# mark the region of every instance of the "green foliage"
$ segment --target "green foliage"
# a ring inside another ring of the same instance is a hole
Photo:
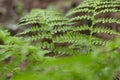
[[[21,27],[21,25],[25,26],[26,25],[30,25],[26,30],[19,34],[17,35],[28,35],[27,39],[30,39],[30,41],[34,41],[36,43],[33,43],[39,47],[44,50],[48,50],[50,52],[48,53],[53,53],[55,55],[60,53],[60,55],[65,53],[72,53],[73,51],[72,47],[71,49],[69,48],[68,50],[68,46],[66,46],[71,44],[71,40],[70,42],[69,37],[68,35],[68,39],[67,41],[64,37],[67,33],[65,32],[68,32],[70,28],[69,24],[70,25],[73,23],[68,23],[68,18],[64,17],[62,13],[55,11],[47,10],[49,9],[43,10],[36,9],[34,10],[33,10],[27,15],[20,20],[19,24]],[[61,51],[62,47],[64,47],[63,51]]]
[[[43,80],[57,80],[55,79],[62,80],[94,80],[92,79],[101,80],[113,80],[115,76],[117,69],[118,71],[119,66],[118,66],[120,59],[119,60],[120,55],[118,54],[112,54],[112,57],[111,54],[94,54],[92,55],[79,55],[71,57],[63,58],[51,58],[46,60],[41,63],[41,62],[37,64],[31,63],[35,65],[34,66],[30,65],[27,68],[27,69],[21,72],[15,72],[13,77],[12,80],[33,80],[31,79],[36,78],[36,80],[42,79]]]
[[[9,32],[6,30],[0,30],[0,80],[33,80],[31,79],[40,80],[94,80],[112,80],[115,78],[116,74],[120,67],[119,66],[120,61],[119,48],[120,44],[119,40],[120,38],[114,39],[108,40],[110,41],[105,42],[105,40],[99,37],[98,38],[98,34],[102,33],[119,35],[119,33],[108,26],[106,25],[119,24],[120,24],[120,22],[117,18],[111,17],[113,18],[106,18],[99,16],[101,15],[105,15],[112,12],[113,13],[119,13],[119,7],[120,2],[116,0],[115,1],[101,0],[86,0],[81,4],[77,7],[69,12],[66,17],[62,12],[59,12],[55,10],[53,11],[48,9],[42,10],[36,9],[31,11],[31,12],[21,19],[20,18],[19,26],[26,26],[26,29],[22,32],[18,34],[16,35],[18,36],[11,36]],[[84,54],[86,53],[91,53],[89,54]]]
[[[104,0],[86,0],[77,7],[71,10],[67,15],[69,18],[70,16],[69,22],[75,22],[74,27],[70,30],[73,30],[73,34],[75,32],[82,32],[87,31],[87,36],[89,33],[89,47],[95,44],[100,44],[104,45],[105,44],[104,41],[106,40],[98,39],[100,37],[95,35],[96,34],[100,34],[102,33],[112,35],[110,34],[119,35],[119,33],[111,28],[114,27],[111,25],[116,24],[120,25],[120,20],[117,18],[111,16],[107,17],[103,16],[106,15],[107,15],[118,13],[120,12],[119,8],[120,6],[120,1],[118,0],[108,0],[110,1]],[[80,36],[82,34],[75,34]]]
[[[5,80],[6,76],[7,76],[6,74],[16,71],[16,69],[19,69],[20,64],[26,60],[34,61],[35,59],[35,61],[40,60],[44,59],[43,58],[44,53],[46,53],[46,52],[38,48],[31,45],[30,45],[29,41],[24,40],[20,37],[16,37],[10,36],[10,33],[8,31],[0,30],[0,41],[1,39],[0,43],[1,41],[0,48],[0,77],[1,75],[0,79]],[[30,56],[27,56],[28,55]]]
[[[120,24],[120,23],[119,19],[112,17],[107,18],[101,15],[107,15],[111,13],[118,13],[120,12],[119,7],[119,1],[106,1],[98,0],[94,1],[88,0],[86,1],[85,1],[77,7],[73,9],[68,12],[67,16],[65,16],[61,13],[57,11],[53,11],[48,9],[44,10],[39,10],[37,9],[32,11],[27,15],[21,19],[19,25],[31,25],[33,26],[29,28],[20,34],[25,34],[23,35],[29,34],[30,40],[35,41],[37,40],[39,42],[36,44],[44,50],[47,50],[55,54],[70,54],[70,55],[77,52],[84,53],[90,53],[90,51],[96,48],[96,45],[105,45],[106,41],[97,35],[102,33],[110,35],[119,35],[119,32],[113,30],[111,25],[116,24]],[[69,46],[69,50],[68,48]],[[61,50],[62,48],[62,52]]]
[[[119,42],[119,38],[106,44],[106,46],[105,47],[101,47],[97,50],[93,50],[95,51],[91,54],[87,55],[77,55],[69,57],[62,57],[64,58],[56,57],[45,57],[41,54],[44,54],[41,49],[37,50],[37,47],[30,45],[28,41],[26,43],[22,40],[19,37],[18,39],[11,36],[6,32],[6,36],[4,33],[3,35],[1,30],[1,36],[2,41],[3,39],[6,41],[3,43],[8,42],[5,40],[9,40],[7,38],[11,39],[14,38],[15,40],[14,44],[18,46],[12,46],[10,43],[9,46],[11,45],[13,49],[14,50],[11,50],[7,48],[4,48],[8,45],[7,43],[5,44],[4,45],[0,51],[3,50],[1,51],[7,50],[6,52],[2,53],[0,59],[3,59],[1,60],[0,69],[1,76],[0,78],[1,80],[5,80],[8,73],[10,73],[12,74],[11,78],[12,76],[11,80],[30,80],[34,79],[39,80],[39,79],[46,80],[57,80],[55,79],[62,80],[89,80],[87,79],[92,80],[94,79],[99,80],[113,80],[116,74],[116,72],[119,68],[119,63],[120,59],[119,58],[120,56],[116,50],[114,50],[120,46]],[[11,54],[13,55],[9,55],[14,58],[6,63],[5,60],[8,57],[3,57],[4,55],[8,55]],[[22,62],[26,62],[27,59],[28,63],[24,64],[24,67],[20,68]],[[18,42],[22,44],[21,45],[19,44],[18,43]],[[29,56],[27,55],[29,52]],[[78,54],[77,52],[76,54]],[[3,37],[4,35],[4,38]],[[22,43],[23,42],[25,43]],[[20,51],[17,51],[18,50]],[[104,51],[105,50],[107,51]],[[13,53],[15,54],[12,54]],[[104,54],[101,54],[102,53]]]

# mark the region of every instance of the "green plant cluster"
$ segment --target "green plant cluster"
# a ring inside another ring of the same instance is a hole
[[[120,58],[119,60],[120,54],[120,46],[119,37],[120,33],[112,29],[109,25],[115,24],[120,25],[120,20],[117,18],[110,16],[109,18],[101,17],[101,15],[105,15],[109,13],[120,13],[120,1],[118,0],[85,0],[84,2],[79,5],[75,8],[71,10],[65,15],[63,13],[56,10],[46,9],[45,10],[39,9],[35,9],[33,10],[28,14],[24,17],[20,19],[19,24],[20,27],[25,27],[24,31],[15,35],[16,36],[11,36],[9,32],[6,30],[0,30],[0,80],[34,80],[32,79],[39,80],[93,80],[112,80],[116,79],[117,80],[119,76],[116,77],[118,71],[120,67],[119,68]],[[113,35],[113,34],[118,38],[115,38],[107,40],[97,36],[102,33]]]

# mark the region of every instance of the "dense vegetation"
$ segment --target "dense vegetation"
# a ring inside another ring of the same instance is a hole
[[[75,8],[71,10],[66,14],[63,13],[58,10],[54,9],[35,9],[22,18],[20,20],[18,24],[18,28],[24,27],[24,30],[20,32],[14,36],[11,36],[10,32],[8,30],[2,29],[0,31],[0,80],[33,80],[31,79],[40,80],[95,80],[119,80],[119,76],[120,50],[120,43],[119,32],[113,29],[114,26],[119,27],[120,23],[120,20],[118,16],[120,16],[120,1],[118,0],[85,0],[84,2],[79,5]],[[113,16],[110,16],[106,17],[103,15],[109,15],[112,14],[117,15],[117,17]],[[108,37],[101,36],[102,34],[111,36],[110,38]]]

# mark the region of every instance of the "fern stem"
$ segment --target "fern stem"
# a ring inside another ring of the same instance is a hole
[[[90,27],[90,33],[89,40],[88,51],[88,55],[91,51],[92,41],[93,29],[95,24],[95,20],[96,10],[96,5],[98,4],[94,3],[94,8],[92,18],[92,23]]]

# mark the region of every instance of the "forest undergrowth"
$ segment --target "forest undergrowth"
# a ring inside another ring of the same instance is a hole
[[[1,29],[0,32],[0,80],[57,80],[110,80],[120,80],[120,65],[119,67],[120,59],[120,34],[117,30],[120,25],[120,0],[86,0],[80,4],[75,8],[71,10],[65,14],[58,9],[50,9],[52,8],[44,9],[34,9],[29,13],[20,19],[17,24],[18,28],[22,30],[13,36],[7,29]]]

